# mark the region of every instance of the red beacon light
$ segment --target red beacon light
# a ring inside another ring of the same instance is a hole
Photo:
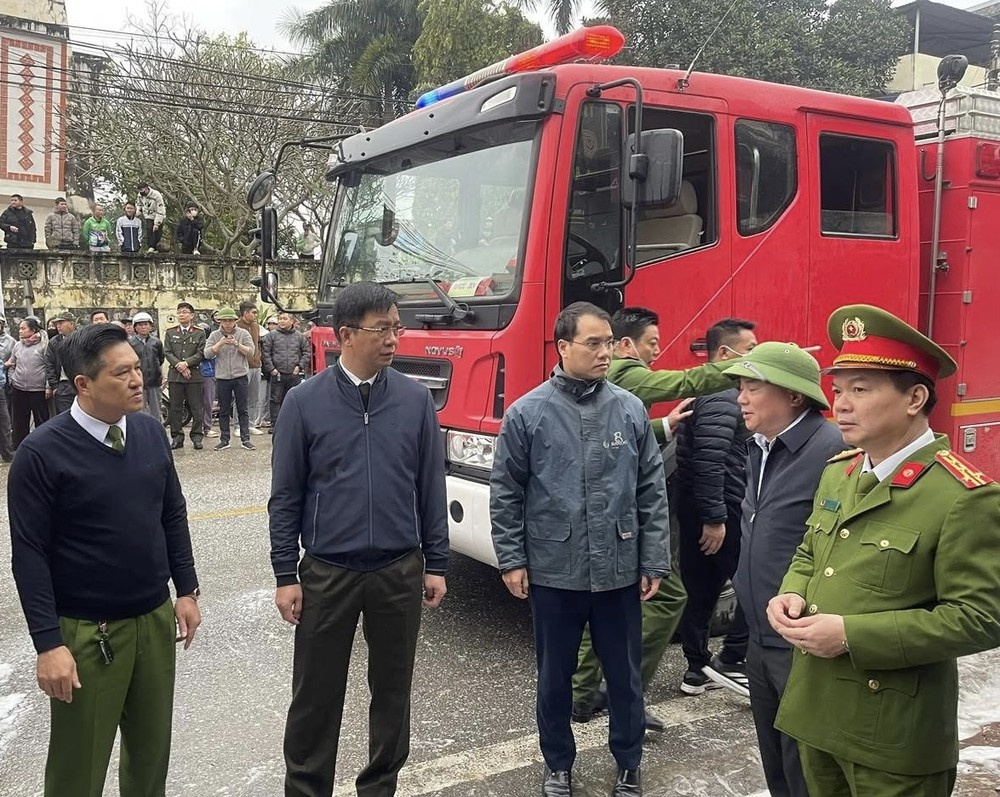
[[[417,100],[416,107],[423,108],[447,98],[463,93],[487,82],[509,75],[537,70],[575,61],[595,61],[612,57],[622,50],[625,42],[623,34],[613,26],[602,25],[582,28],[546,43],[479,70],[467,76],[426,93]]]

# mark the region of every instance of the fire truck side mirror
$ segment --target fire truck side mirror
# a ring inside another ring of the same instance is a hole
[[[643,131],[642,138],[642,152],[636,151],[636,134],[630,134],[627,140],[622,172],[622,203],[628,207],[662,207],[674,204],[680,196],[683,171],[683,134],[674,128]]]

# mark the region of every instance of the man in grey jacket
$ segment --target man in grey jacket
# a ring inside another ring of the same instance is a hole
[[[576,751],[570,723],[572,700],[571,684],[584,627],[587,623],[608,685],[610,716],[609,745],[619,767],[613,797],[640,795],[639,768],[645,724],[641,680],[641,601],[652,597],[669,571],[667,498],[661,456],[645,408],[638,397],[606,381],[614,342],[608,313],[589,303],[576,302],[562,311],[556,321],[555,338],[561,362],[549,380],[514,403],[504,417],[490,482],[493,542],[505,584],[514,596],[525,600],[531,593],[538,676],[536,709],[541,749],[546,766],[544,797],[571,797],[571,773]]]
[[[759,345],[724,373],[740,381],[738,400],[747,429],[752,433],[746,471],[746,490],[742,505],[741,545],[734,585],[750,631],[746,662],[752,711],[767,785],[772,797],[808,797],[795,740],[774,729],[774,722],[791,666],[793,649],[771,627],[766,617],[767,602],[776,595],[798,545],[802,542],[817,486],[828,459],[846,448],[837,426],[826,421],[821,412],[830,406],[821,389],[819,364],[812,356],[792,343],[767,342]]]
[[[204,353],[206,359],[216,359],[215,379],[219,410],[220,441],[213,449],[220,452],[230,446],[230,416],[234,398],[239,426],[242,448],[252,451],[256,448],[250,441],[250,428],[248,412],[248,389],[249,359],[255,349],[251,335],[247,330],[237,327],[238,316],[231,307],[221,307],[216,316],[221,327],[211,333],[207,340]]]

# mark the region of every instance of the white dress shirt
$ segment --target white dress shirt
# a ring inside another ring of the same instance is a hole
[[[110,425],[89,415],[79,406],[78,399],[74,399],[70,409],[71,416],[85,431],[97,440],[108,447],[112,447],[107,438]],[[127,434],[126,427],[126,416],[124,415],[114,424],[122,431],[122,440],[124,445]]]
[[[762,450],[762,457],[760,465],[760,470],[757,488],[757,496],[759,496],[766,464],[773,439],[778,437],[788,431],[801,422],[804,417],[808,414],[808,410],[805,410],[790,424],[770,441],[761,433],[754,433],[753,438],[755,442]]]
[[[351,372],[343,363],[342,358],[338,358],[338,363],[343,371],[347,376],[356,386],[360,386],[363,383],[367,383],[373,385],[377,375],[363,380]]]
[[[895,472],[913,453],[936,440],[933,431],[928,428],[924,433],[912,442],[875,466],[873,466],[867,453],[865,455],[861,472],[863,473],[874,472],[880,482]]]

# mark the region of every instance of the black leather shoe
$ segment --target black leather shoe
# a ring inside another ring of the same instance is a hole
[[[596,716],[606,711],[608,707],[608,700],[606,686],[602,683],[597,692],[592,695],[589,699],[574,702],[572,708],[572,713],[571,717],[574,722],[580,723],[584,723],[588,722]]]
[[[661,733],[665,731],[665,725],[663,721],[655,715],[647,710],[644,712],[645,726],[645,730],[649,732]]]
[[[203,450],[204,446],[202,442],[198,441],[193,443],[193,448],[196,450]]]
[[[641,797],[640,774],[639,769],[629,770],[619,768],[617,780],[612,791],[612,797]]]
[[[184,441],[174,441],[171,445],[171,449],[174,450],[182,449],[184,446]]]
[[[571,771],[547,771],[542,788],[542,793],[543,797],[572,797]]]

